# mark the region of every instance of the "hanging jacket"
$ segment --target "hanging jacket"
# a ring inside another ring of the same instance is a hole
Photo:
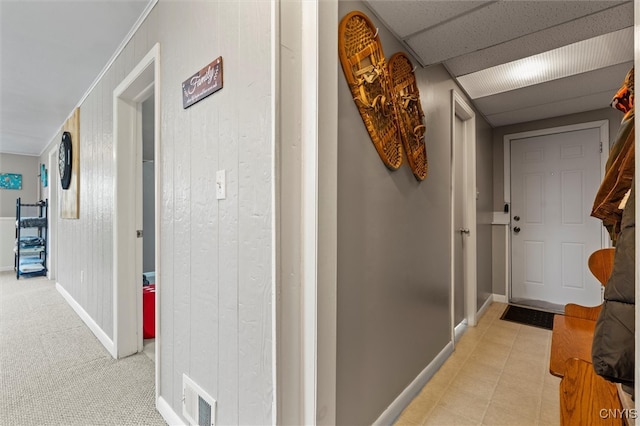
[[[614,96],[611,105],[625,113],[609,156],[606,166],[605,176],[594,200],[591,216],[601,219],[609,231],[612,240],[615,246],[617,237],[620,230],[620,225],[622,214],[621,204],[629,192],[635,171],[635,146],[634,101],[634,69],[632,68],[627,74],[621,88]]]
[[[609,381],[620,383],[633,388],[635,365],[635,191],[633,183],[631,192],[622,216],[621,230],[615,250],[613,270],[605,288],[604,301],[596,324],[592,346],[592,361],[595,372]]]

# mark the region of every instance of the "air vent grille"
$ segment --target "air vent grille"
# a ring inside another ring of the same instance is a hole
[[[215,426],[215,419],[216,401],[191,379],[187,376],[183,374],[183,415],[192,426]]]

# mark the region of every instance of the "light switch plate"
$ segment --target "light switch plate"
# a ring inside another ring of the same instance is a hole
[[[226,171],[224,170],[220,170],[216,172],[216,198],[219,199],[225,199],[226,197]]]

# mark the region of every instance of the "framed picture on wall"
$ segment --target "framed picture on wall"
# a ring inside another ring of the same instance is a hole
[[[48,172],[46,168],[45,164],[41,164],[41,169],[40,176],[42,184],[42,185],[45,189],[48,185]]]
[[[18,190],[22,189],[22,174],[6,173],[0,173],[0,189]]]

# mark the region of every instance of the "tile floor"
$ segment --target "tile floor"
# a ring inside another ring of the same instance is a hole
[[[505,321],[499,319],[505,309],[505,304],[493,303],[480,320],[477,327],[469,328],[457,344],[454,352],[451,356],[398,418],[396,425],[527,425],[537,425],[544,426],[559,425],[559,387],[560,379],[551,375],[548,370],[551,335],[551,331]]]

